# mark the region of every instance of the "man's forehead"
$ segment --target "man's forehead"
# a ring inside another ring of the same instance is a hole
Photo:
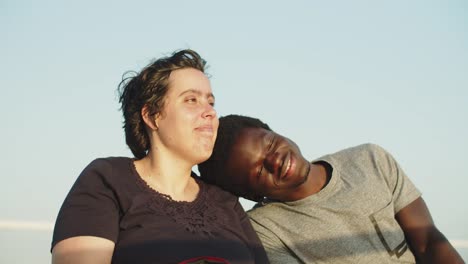
[[[237,139],[241,138],[242,139],[252,138],[255,139],[262,138],[271,132],[273,132],[260,127],[247,127],[242,129],[241,129],[238,134]]]
[[[269,136],[267,136],[273,132],[269,131],[262,128],[252,128],[251,127],[240,130],[238,134],[232,143],[229,152],[229,160],[232,164],[236,164],[236,165],[240,163],[246,165],[256,161],[264,150],[263,150],[267,143]]]

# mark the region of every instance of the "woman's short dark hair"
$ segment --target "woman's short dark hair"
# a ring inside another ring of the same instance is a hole
[[[237,191],[224,185],[226,182],[224,178],[223,168],[224,168],[229,158],[230,151],[237,137],[242,129],[247,128],[262,128],[271,131],[270,127],[259,119],[240,115],[228,115],[223,117],[219,118],[219,125],[217,137],[211,157],[204,162],[198,164],[198,171],[199,169],[201,179],[208,183],[217,185],[229,191],[233,192]],[[241,193],[234,193],[239,196],[244,196],[247,194]]]
[[[118,87],[119,96],[119,100],[124,119],[124,123],[123,127],[125,132],[126,142],[135,157],[140,159],[146,156],[150,146],[149,136],[146,130],[141,111],[145,105],[148,107],[148,114],[151,116],[159,113],[162,111],[169,84],[169,77],[172,71],[185,68],[193,68],[205,72],[206,61],[202,59],[198,53],[189,49],[174,52],[169,56],[161,58],[148,65],[140,73],[132,72],[134,76],[126,77],[126,73]]]

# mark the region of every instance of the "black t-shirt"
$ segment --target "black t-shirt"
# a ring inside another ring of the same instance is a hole
[[[167,196],[157,192],[146,184],[137,173],[132,159],[121,157],[97,159],[87,166],[78,178],[64,201],[57,218],[53,234],[52,249],[59,241],[76,236],[95,236],[105,238],[115,242],[112,263],[177,263],[190,259],[197,259],[201,257],[213,257],[210,259],[223,259],[231,263],[267,263],[266,254],[237,197],[216,187],[205,183],[194,177],[201,188],[194,202],[182,202],[174,201]]]

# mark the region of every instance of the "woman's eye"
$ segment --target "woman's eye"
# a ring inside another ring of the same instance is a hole
[[[193,103],[198,101],[197,100],[195,97],[190,97],[192,98],[187,98],[186,101],[187,102]]]

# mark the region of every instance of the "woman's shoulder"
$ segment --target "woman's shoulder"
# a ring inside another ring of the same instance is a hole
[[[230,202],[228,201],[236,202],[238,199],[238,197],[231,193],[215,185],[207,183],[200,179],[200,178],[196,177],[196,179],[198,183],[204,190],[209,199],[211,199],[222,202]]]
[[[119,169],[131,167],[133,159],[126,157],[101,157],[93,160],[85,167],[84,171],[91,170],[96,170],[103,171]]]
[[[127,174],[131,173],[132,159],[127,157],[101,157],[93,160],[84,168],[79,177],[79,181],[92,181],[101,180],[108,181],[112,179],[121,179],[123,174]]]
[[[118,166],[124,164],[128,164],[134,160],[128,157],[112,156],[108,156],[110,157],[102,157],[96,158],[89,163],[88,167],[97,167],[114,166]]]

